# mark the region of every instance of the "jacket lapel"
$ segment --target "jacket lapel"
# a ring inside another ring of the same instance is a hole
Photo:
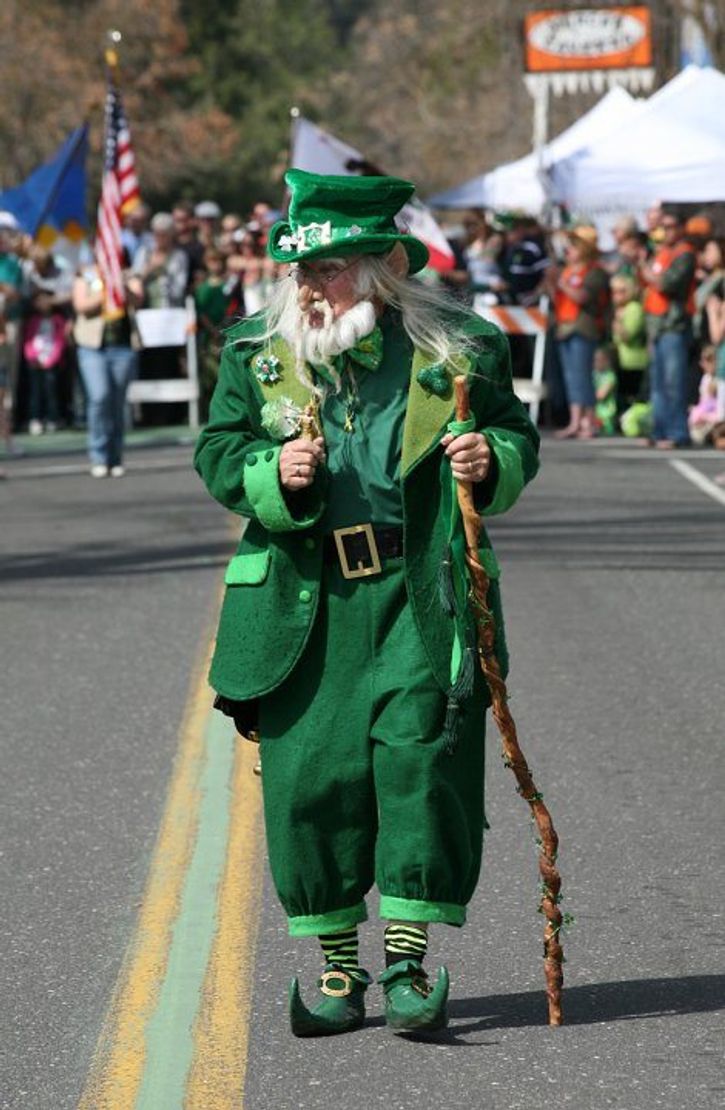
[[[417,379],[420,371],[431,365],[431,358],[416,348],[412,357],[409,392],[403,431],[401,474],[405,477],[445,431],[445,427],[454,416],[453,383],[454,373],[469,373],[471,363],[465,358],[461,360],[460,367],[445,368],[449,380],[447,391],[442,396],[425,388]],[[251,371],[254,376],[262,403],[287,398],[303,409],[311,400],[311,392],[299,381],[294,368],[294,355],[286,341],[280,338],[274,338],[264,352],[279,359],[281,366],[281,376],[275,382],[262,382],[254,374],[254,358],[251,364]]]
[[[295,358],[293,352],[285,340],[276,336],[261,352],[252,357],[250,364],[250,370],[255,380],[258,392],[263,404],[284,398],[289,399],[302,410],[312,399],[311,391],[299,380],[295,371]],[[278,359],[281,365],[281,376],[274,382],[261,381],[255,370],[255,358],[271,355]]]
[[[446,368],[448,379],[448,389],[442,396],[426,389],[417,379],[421,370],[431,365],[431,359],[416,348],[412,359],[410,385],[403,434],[401,473],[404,478],[443,433],[447,424],[454,417],[453,382],[454,373],[468,373],[470,368],[468,359],[462,360],[460,367]]]

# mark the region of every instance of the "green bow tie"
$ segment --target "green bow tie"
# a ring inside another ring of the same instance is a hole
[[[354,347],[343,353],[341,358],[350,360],[363,369],[371,371],[377,371],[382,363],[383,351],[383,335],[380,327],[376,325],[372,332],[360,340]]]
[[[372,332],[360,340],[354,347],[349,349],[334,359],[336,369],[341,375],[349,361],[353,363],[358,367],[373,372],[378,370],[382,362],[383,352],[383,336],[380,327],[376,325]],[[315,365],[315,372],[326,381],[331,381],[330,376],[324,367]]]

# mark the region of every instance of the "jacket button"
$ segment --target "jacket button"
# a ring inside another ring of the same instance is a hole
[[[245,464],[251,466],[257,464],[257,456],[253,453],[249,453],[245,458]]]
[[[274,451],[272,450],[267,450],[264,457],[266,462],[270,462],[273,460],[274,456]]]
[[[299,592],[299,601],[306,604],[311,602],[312,598],[312,593],[308,590],[304,589]]]
[[[315,548],[316,544],[314,539],[308,536],[304,541],[304,545],[306,549],[311,550]]]

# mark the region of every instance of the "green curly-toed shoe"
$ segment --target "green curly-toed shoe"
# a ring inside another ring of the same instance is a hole
[[[313,1010],[308,1010],[301,998],[297,977],[292,980],[289,991],[290,1018],[292,1033],[298,1037],[328,1036],[352,1031],[361,1027],[365,1019],[364,994],[372,980],[368,973],[361,969],[359,974],[365,978],[353,976],[336,964],[327,964],[318,984],[323,998]]]
[[[383,985],[385,996],[385,1016],[388,1027],[396,1034],[415,1033],[425,1033],[443,1029],[447,1024],[446,1006],[449,987],[449,977],[446,967],[440,967],[435,987],[430,987],[426,973],[417,960],[404,959],[388,967],[378,980]]]

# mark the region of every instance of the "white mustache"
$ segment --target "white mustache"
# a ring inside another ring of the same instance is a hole
[[[310,313],[319,312],[323,318],[321,326],[312,326],[309,312],[298,311],[294,337],[285,336],[288,340],[292,339],[296,354],[302,361],[317,365],[327,365],[334,357],[355,346],[357,342],[372,332],[376,323],[375,308],[371,301],[364,300],[359,302],[337,319],[332,316],[332,308],[327,301],[318,301],[311,306]]]

